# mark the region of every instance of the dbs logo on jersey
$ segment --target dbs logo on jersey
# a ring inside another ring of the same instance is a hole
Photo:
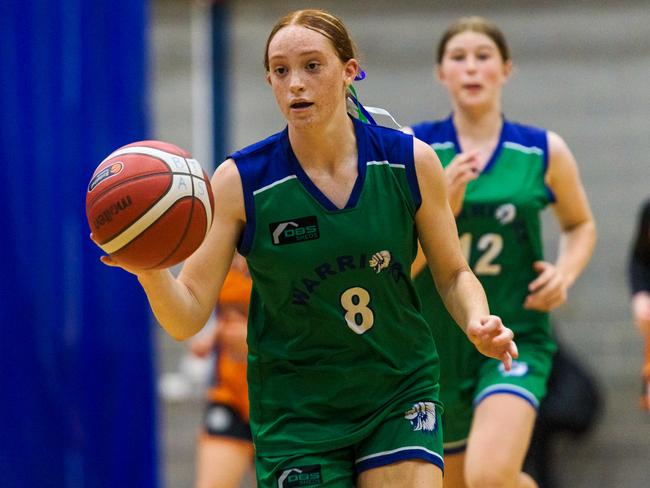
[[[276,475],[278,488],[295,488],[309,486],[317,486],[322,484],[321,465],[310,465],[308,466],[293,467],[283,470]]]
[[[282,245],[313,240],[320,238],[318,224],[316,216],[308,216],[284,221],[271,223],[269,227],[273,244],[276,245]]]

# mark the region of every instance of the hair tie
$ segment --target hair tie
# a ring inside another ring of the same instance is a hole
[[[358,74],[355,76],[354,80],[357,81],[365,80],[366,74],[364,70],[360,70]]]

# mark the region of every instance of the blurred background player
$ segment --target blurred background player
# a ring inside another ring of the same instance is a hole
[[[204,334],[197,335],[189,344],[192,353],[203,358],[216,351],[216,359],[212,384],[207,393],[208,402],[203,417],[203,425],[198,439],[196,469],[196,488],[238,488],[248,471],[252,471],[254,453],[249,422],[249,406],[246,376],[247,347],[246,342],[247,320],[252,284],[244,258],[236,254],[218,298],[216,325]]]
[[[643,387],[641,398],[641,407],[650,412],[650,199],[641,207],[636,234],[630,256],[628,269],[629,281],[632,295],[631,304],[634,321],[645,341],[645,361],[642,369]]]
[[[455,329],[444,324],[451,319],[442,306],[420,255],[414,264],[417,288],[437,343],[441,345],[441,396],[445,409],[443,424],[445,435],[445,487],[536,487],[533,479],[521,471],[540,402],[544,395],[556,345],[551,336],[548,313],[566,301],[567,292],[589,261],[595,242],[595,226],[574,158],[563,139],[553,132],[508,121],[502,114],[502,89],[512,72],[512,61],[505,37],[496,25],[480,17],[461,18],[447,28],[438,44],[436,72],[438,79],[450,93],[453,112],[447,119],[417,124],[411,128],[415,136],[434,147],[445,169],[449,202],[457,220],[460,241],[470,265],[485,288],[491,306],[515,332],[520,356],[508,373],[495,361],[479,357],[463,344]],[[544,261],[541,238],[540,213],[551,202],[562,231],[556,264]]]

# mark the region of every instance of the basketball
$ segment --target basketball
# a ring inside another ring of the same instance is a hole
[[[150,140],[131,143],[119,148],[102,161],[93,174],[87,189],[86,200],[86,215],[95,241],[103,251],[120,263],[139,269],[160,269],[170,267],[184,260],[196,250],[204,239],[212,223],[214,202],[209,179],[199,163],[187,151],[167,142]]]

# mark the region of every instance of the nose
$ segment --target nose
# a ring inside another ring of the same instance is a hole
[[[468,55],[466,59],[466,70],[471,72],[475,70],[477,66],[475,57],[471,55]]]
[[[300,74],[296,69],[290,74],[290,81],[289,88],[292,93],[298,93],[304,90],[304,84],[302,78]]]

